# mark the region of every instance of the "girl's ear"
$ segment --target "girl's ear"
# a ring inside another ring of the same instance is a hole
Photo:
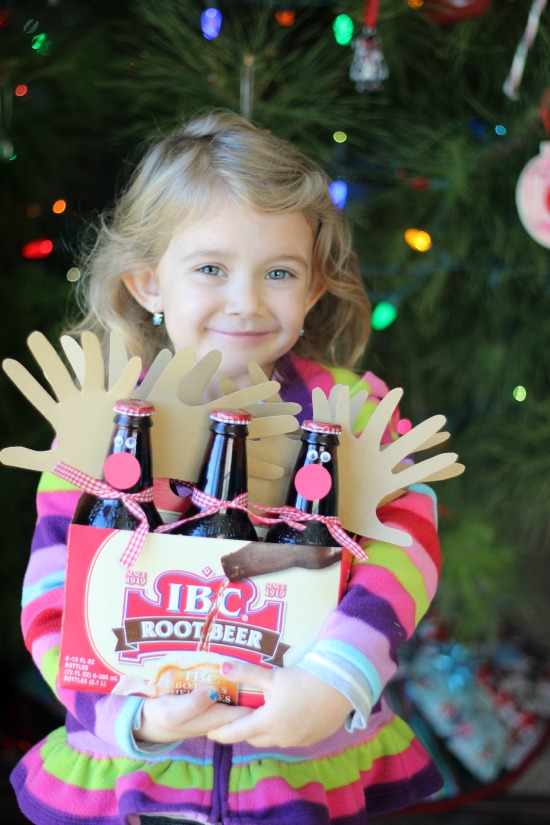
[[[161,298],[158,288],[156,277],[151,269],[145,269],[141,271],[125,274],[121,276],[123,282],[130,293],[138,303],[148,311],[152,313],[162,311]]]
[[[306,315],[311,310],[327,290],[327,288],[318,277],[314,277],[311,284],[306,301]]]

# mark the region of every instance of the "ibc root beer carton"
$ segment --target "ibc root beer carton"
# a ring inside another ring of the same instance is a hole
[[[288,666],[298,661],[313,643],[323,623],[338,602],[349,574],[350,554],[338,547],[284,546],[275,544],[148,534],[133,572],[119,563],[128,542],[128,532],[71,525],[69,539],[68,563],[59,678],[59,686],[100,693],[152,695],[188,693],[201,683],[217,687],[222,702],[255,706],[262,703],[262,694],[246,685],[236,686],[222,677],[219,668],[222,661],[231,657],[267,667]]]

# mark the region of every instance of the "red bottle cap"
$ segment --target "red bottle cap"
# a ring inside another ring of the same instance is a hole
[[[342,430],[341,426],[337,424],[333,424],[312,420],[305,420],[301,425],[303,430],[310,432],[325,434],[336,435],[341,434]]]
[[[113,409],[116,412],[135,417],[145,417],[154,414],[155,410],[154,406],[150,403],[142,400],[129,398],[130,399],[123,399],[116,402]]]
[[[244,425],[249,423],[251,419],[250,414],[236,410],[213,410],[210,415],[211,419],[219,422],[231,424],[239,424]]]

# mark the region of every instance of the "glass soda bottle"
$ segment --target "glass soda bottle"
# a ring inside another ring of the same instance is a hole
[[[307,420],[302,423],[301,447],[293,470],[285,504],[312,516],[335,517],[338,511],[338,474],[337,451],[341,429],[340,425]],[[329,547],[340,546],[338,541],[332,536],[327,526],[321,521],[314,520],[303,522],[305,528],[300,530],[289,525],[283,521],[272,526],[267,533],[265,541],[273,543],[322,546]]]
[[[116,402],[114,406],[114,427],[104,467],[103,480],[116,489],[132,494],[140,492],[152,486],[153,482],[150,430],[155,407],[147,402],[136,399],[125,399]],[[100,498],[85,491],[79,500],[72,523],[112,529],[134,530],[139,524],[138,519],[128,511],[121,499]],[[163,523],[160,515],[153,502],[143,502],[139,504],[145,513],[151,532]],[[112,457],[126,453],[136,461],[122,461]]]
[[[200,491],[219,500],[230,501],[239,495],[248,492],[247,456],[246,445],[250,415],[239,411],[215,410],[210,415],[210,435],[196,487]],[[200,537],[257,541],[257,533],[247,512],[232,507],[223,507],[217,512],[193,519],[175,528],[172,534]],[[206,508],[192,504],[186,514],[186,518],[203,512]]]

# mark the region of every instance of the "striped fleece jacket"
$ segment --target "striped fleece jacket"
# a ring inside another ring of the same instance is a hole
[[[22,811],[34,825],[140,825],[140,814],[178,816],[200,822],[233,825],[366,825],[367,815],[399,809],[435,792],[442,784],[437,770],[406,723],[391,711],[381,692],[397,669],[397,650],[411,635],[435,594],[440,564],[433,494],[421,484],[378,511],[382,522],[408,531],[414,540],[405,549],[380,542],[368,542],[369,562],[354,563],[348,587],[337,609],[329,617],[302,665],[335,685],[333,673],[344,674],[346,683],[355,685],[355,695],[369,695],[373,709],[357,708],[352,721],[332,736],[310,747],[256,749],[245,742],[228,747],[199,737],[145,752],[137,746],[131,730],[143,699],[136,696],[100,695],[56,687],[65,577],[67,529],[79,498],[79,490],[46,473],[38,487],[38,519],[24,584],[22,622],[24,638],[38,668],[67,711],[66,723],[28,751],[10,776]],[[290,355],[282,359],[277,372],[283,398],[303,405],[302,418],[311,417],[311,392],[316,385],[328,393],[335,382],[350,385],[352,393],[365,388],[369,393],[366,417],[388,389],[371,372],[360,378],[348,370],[330,368]],[[354,690],[344,691],[353,702]]]

